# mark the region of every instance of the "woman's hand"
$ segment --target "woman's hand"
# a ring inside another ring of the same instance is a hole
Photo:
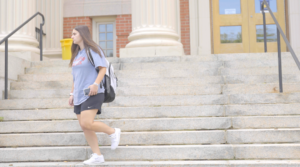
[[[74,106],[73,100],[73,96],[70,96],[69,99],[69,104],[70,106]]]
[[[89,86],[90,90],[89,96],[92,96],[97,95],[98,91],[98,86],[93,84],[94,85],[91,85]]]

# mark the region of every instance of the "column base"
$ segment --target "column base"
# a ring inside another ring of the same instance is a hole
[[[184,51],[182,47],[174,46],[160,46],[162,47],[156,46],[158,47],[146,47],[128,48],[121,48],[120,51],[120,56],[121,58],[128,57],[149,57],[166,56],[179,56],[184,55]]]

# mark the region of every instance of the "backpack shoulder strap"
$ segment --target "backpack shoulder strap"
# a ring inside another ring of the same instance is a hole
[[[88,59],[93,66],[95,65],[94,62],[93,57],[92,59],[91,53],[89,48],[87,48],[87,55]]]

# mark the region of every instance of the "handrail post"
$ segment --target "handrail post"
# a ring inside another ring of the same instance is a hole
[[[42,17],[42,21],[43,21],[40,25],[40,59],[42,62],[43,45],[42,41],[43,33],[42,27],[45,23],[44,15],[39,12],[38,12],[35,14],[18,27],[13,31],[5,37],[0,41],[0,46],[4,41],[5,43],[5,82],[4,80],[5,84],[4,92],[5,90],[4,98],[7,99],[8,99],[8,38],[10,37],[25,25],[32,20],[35,16],[40,15]],[[1,95],[2,97],[2,92]]]
[[[282,69],[281,54],[281,50],[280,37],[280,33],[278,27],[277,28],[277,39],[278,55],[278,62],[279,78],[279,83],[280,93],[283,93],[282,73]]]
[[[6,39],[5,42],[5,99],[8,99],[8,39]]]
[[[43,33],[42,26],[44,25],[40,24],[40,42],[39,40],[40,44],[39,43],[40,47],[40,61],[44,60],[43,59],[43,54],[42,56],[43,52],[43,42],[42,41],[43,37]]]
[[[264,7],[264,2],[262,2],[261,9],[263,16],[263,22],[264,36],[264,51],[267,52],[267,46],[266,31],[266,21]]]

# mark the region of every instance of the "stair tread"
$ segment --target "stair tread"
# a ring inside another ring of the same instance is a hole
[[[117,167],[124,166],[130,167],[138,165],[140,166],[140,165],[144,167],[152,167],[155,165],[164,166],[177,167],[185,165],[191,167],[205,167],[213,165],[213,166],[218,167],[222,167],[230,165],[236,165],[248,167],[250,165],[275,165],[271,167],[288,167],[285,165],[300,165],[300,162],[297,160],[225,160],[214,160],[216,161],[203,160],[199,161],[195,160],[196,161],[107,161],[104,163],[97,166],[108,166]],[[18,167],[26,167],[30,166],[37,167],[43,167],[70,166],[87,166],[82,163],[82,161],[68,161],[66,162],[32,162],[14,163],[16,162],[10,163],[0,163],[0,166],[9,167],[9,165],[15,166]]]

